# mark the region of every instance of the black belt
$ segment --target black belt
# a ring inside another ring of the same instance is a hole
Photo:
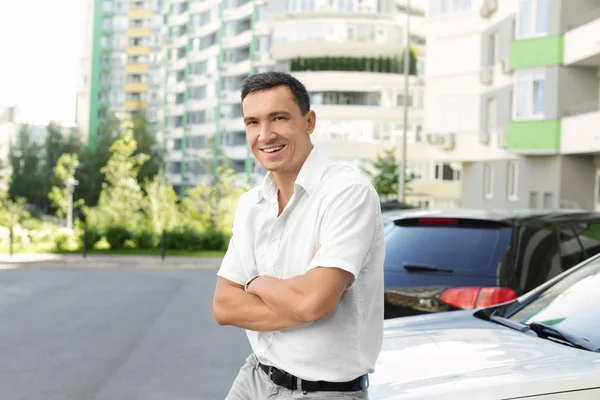
[[[302,380],[287,372],[272,366],[269,366],[259,363],[260,368],[266,373],[272,382],[289,390],[300,390],[304,392],[331,391],[347,392],[360,391],[368,388],[368,375],[366,374],[351,381],[345,382],[310,381]]]

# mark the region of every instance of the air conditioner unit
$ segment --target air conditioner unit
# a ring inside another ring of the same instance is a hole
[[[443,150],[450,151],[454,149],[456,144],[456,134],[454,133],[449,133],[447,134],[441,135],[440,146]]]
[[[498,6],[497,1],[498,0],[484,0],[482,5],[480,9],[480,15],[484,18],[488,18],[496,11]]]
[[[482,144],[489,144],[490,140],[490,133],[487,131],[481,131],[479,134],[479,142]]]
[[[496,134],[497,134],[497,139],[498,147],[502,148],[506,148],[507,146],[507,136],[505,131],[503,130],[498,130]]]
[[[426,135],[426,139],[427,143],[431,145],[435,145],[439,144],[440,140],[440,136],[438,134],[434,133],[427,133]]]
[[[480,77],[480,81],[482,84],[491,85],[493,81],[493,68],[489,66],[488,66],[481,68]]]

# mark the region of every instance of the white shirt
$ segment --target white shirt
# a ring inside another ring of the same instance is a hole
[[[383,264],[385,253],[382,218],[379,197],[368,179],[353,168],[328,159],[314,146],[295,181],[294,194],[278,218],[277,188],[268,173],[262,184],[243,194],[240,198],[234,219],[233,234],[218,275],[242,285],[249,279],[258,274],[285,279],[304,274],[310,269],[320,266],[334,266],[350,272],[355,275],[350,290],[345,294],[332,314],[316,323],[281,331],[258,332],[246,330],[249,342],[259,361],[282,369],[302,379],[341,382],[352,380],[366,373],[372,373],[382,345],[384,292],[383,287]],[[315,256],[316,245],[321,246]]]

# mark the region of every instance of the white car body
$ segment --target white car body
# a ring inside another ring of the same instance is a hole
[[[374,372],[370,377],[369,399],[376,400],[440,399],[445,400],[496,400],[505,399],[566,400],[600,399],[600,354],[570,347],[551,340],[540,338],[533,332],[522,332],[474,317],[474,310],[468,310],[386,320],[383,347]],[[598,314],[591,314],[590,318],[597,318]]]

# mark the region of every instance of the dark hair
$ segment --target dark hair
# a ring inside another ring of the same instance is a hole
[[[248,94],[258,91],[262,91],[272,89],[279,86],[287,86],[291,91],[295,101],[299,108],[302,115],[306,115],[310,109],[310,101],[308,93],[304,85],[291,75],[287,73],[270,71],[253,75],[246,79],[241,89],[241,100],[243,101]]]

